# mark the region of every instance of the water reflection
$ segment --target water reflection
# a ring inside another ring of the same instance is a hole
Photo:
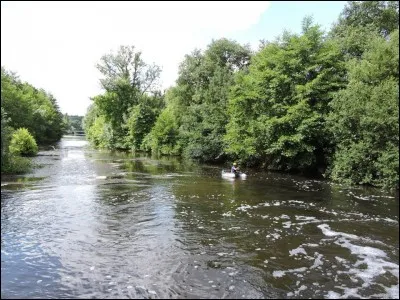
[[[398,196],[371,189],[357,188],[349,189],[326,182],[288,175],[249,172],[247,180],[227,180],[221,177],[221,169],[213,166],[198,165],[173,158],[135,157],[129,153],[98,151],[91,150],[82,138],[64,138],[56,148],[44,152],[36,158],[45,165],[25,178],[41,178],[30,181],[31,186],[16,190],[2,185],[2,252],[1,297],[162,298],[325,298],[334,297],[398,298]]]

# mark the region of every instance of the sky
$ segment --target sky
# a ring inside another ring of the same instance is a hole
[[[295,33],[300,33],[302,19],[306,16],[313,16],[315,22],[328,32],[345,6],[346,1],[238,1],[226,2],[211,1],[163,2],[151,1],[114,1],[110,2],[74,1],[57,2],[39,1],[15,2],[1,1],[1,65],[17,74],[22,81],[26,81],[37,88],[42,88],[54,95],[62,113],[84,116],[91,102],[90,98],[103,92],[99,82],[101,75],[95,66],[104,54],[115,53],[120,45],[134,45],[137,50],[142,52],[142,56],[146,63],[155,63],[162,67],[160,82],[163,89],[173,86],[177,78],[179,65],[185,54],[189,54],[196,48],[204,50],[213,39],[226,38],[234,40],[242,44],[250,44],[255,51],[261,39],[274,41],[285,29]]]

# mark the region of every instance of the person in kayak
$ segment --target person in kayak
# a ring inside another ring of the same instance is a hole
[[[235,162],[234,161],[232,168],[231,169],[231,173],[237,174],[239,169],[239,167],[237,167],[237,163]]]

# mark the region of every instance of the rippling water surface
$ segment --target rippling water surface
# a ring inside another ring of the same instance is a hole
[[[172,159],[154,159],[124,154],[89,150],[85,139],[77,137],[64,137],[55,150],[41,152],[35,159],[43,167],[24,177],[3,177],[1,185],[1,298],[246,298],[399,298],[399,193],[386,193],[375,189],[357,188],[350,189],[325,182],[287,175],[249,172],[246,180],[221,178],[221,168],[187,163]]]

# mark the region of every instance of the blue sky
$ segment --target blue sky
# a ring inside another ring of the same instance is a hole
[[[184,56],[196,48],[205,49],[212,39],[224,37],[233,39],[243,44],[250,43],[254,50],[258,48],[260,39],[273,40],[286,29],[293,32],[300,32],[302,19],[308,15],[312,15],[316,24],[322,25],[325,30],[329,30],[343,9],[346,2],[328,1],[247,1],[221,2],[217,1],[203,2],[149,2],[131,1],[93,2],[85,1],[57,2],[45,1],[13,2],[1,1],[1,62],[7,69],[17,72],[21,79],[50,92],[55,96],[63,113],[84,115],[91,102],[89,98],[102,92],[99,82],[100,74],[95,67],[101,56],[115,50],[121,45],[134,45],[141,51],[146,62],[159,64],[163,70],[160,80],[160,88],[166,88],[174,84],[177,77],[178,67]]]
[[[262,15],[258,23],[250,28],[229,36],[229,38],[233,38],[241,43],[245,43],[250,42],[252,45],[257,44],[260,39],[273,40],[277,37],[282,34],[283,30],[286,29],[295,33],[300,33],[302,21],[305,16],[312,15],[315,23],[321,25],[324,30],[329,31],[333,22],[336,22],[347,1],[272,1],[269,7]]]

